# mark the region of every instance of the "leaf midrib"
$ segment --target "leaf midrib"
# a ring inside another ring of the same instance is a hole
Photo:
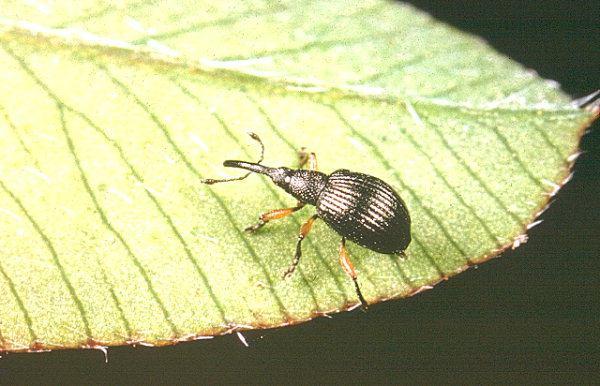
[[[499,106],[492,102],[476,104],[415,95],[401,95],[380,87],[373,87],[366,85],[336,84],[315,79],[279,76],[273,76],[252,69],[232,68],[224,61],[192,61],[183,56],[170,56],[148,47],[141,47],[126,42],[90,34],[47,27],[31,23],[25,23],[0,17],[0,39],[5,35],[31,45],[35,44],[47,49],[49,44],[55,48],[71,51],[77,49],[76,55],[94,61],[93,56],[106,56],[132,63],[138,66],[142,63],[153,67],[168,67],[172,69],[182,69],[207,75],[220,80],[229,79],[239,85],[240,81],[263,85],[270,89],[279,89],[286,92],[314,97],[317,96],[334,100],[344,98],[366,100],[394,105],[409,103],[447,110],[456,110],[477,114],[482,112],[547,114],[570,115],[580,115],[583,111],[572,104],[557,105],[541,104],[529,104],[525,106]]]

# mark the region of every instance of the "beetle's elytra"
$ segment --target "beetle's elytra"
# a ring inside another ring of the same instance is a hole
[[[404,252],[410,242],[410,218],[406,206],[400,197],[387,183],[373,176],[342,169],[332,173],[329,177],[326,185],[320,194],[316,204],[318,216],[340,234],[360,245],[376,252],[387,254],[400,253]]]
[[[245,169],[249,172],[239,178],[202,180],[207,184],[235,181],[244,179],[252,172],[269,176],[274,183],[296,198],[298,202],[295,207],[273,210],[262,214],[256,224],[244,229],[248,232],[254,232],[271,220],[283,218],[299,210],[307,204],[315,206],[317,213],[309,218],[301,227],[297,242],[295,255],[291,265],[285,272],[284,277],[290,276],[299,262],[302,253],[301,242],[309,232],[315,220],[319,217],[342,237],[339,249],[340,264],[346,273],[353,279],[357,295],[363,306],[367,306],[357,281],[357,275],[351,262],[345,244],[346,238],[375,252],[386,254],[402,254],[411,242],[410,229],[410,217],[404,202],[391,186],[376,177],[343,169],[338,170],[328,175],[317,171],[316,157],[314,153],[300,152],[300,169],[292,169],[284,167],[274,168],[261,165],[264,153],[264,147],[259,137],[253,133],[248,134],[261,145],[261,157],[257,163],[229,160],[223,162],[223,166]],[[308,163],[309,170],[301,169]]]

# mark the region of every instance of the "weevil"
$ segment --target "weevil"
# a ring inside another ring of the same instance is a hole
[[[283,278],[290,277],[299,263],[302,255],[302,242],[307,236],[316,220],[320,218],[341,236],[338,252],[340,265],[346,273],[353,281],[356,293],[363,307],[368,306],[358,284],[356,271],[350,259],[346,246],[347,239],[378,253],[403,255],[411,240],[410,229],[411,220],[406,204],[391,186],[377,177],[344,169],[339,169],[328,175],[317,171],[317,162],[315,153],[306,153],[303,148],[299,153],[300,164],[298,169],[283,167],[272,168],[261,164],[264,158],[264,144],[256,133],[249,133],[250,137],[261,145],[261,158],[256,162],[229,160],[224,161],[223,166],[248,170],[242,177],[223,179],[204,179],[202,183],[211,184],[243,180],[253,172],[268,176],[278,186],[298,200],[294,207],[271,210],[260,215],[257,223],[246,228],[246,232],[254,233],[270,221],[288,216],[308,205],[316,206],[316,213],[303,223],[298,234],[295,253],[291,265],[284,273]],[[303,169],[307,164],[309,169]]]

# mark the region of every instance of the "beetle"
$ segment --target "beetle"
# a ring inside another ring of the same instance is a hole
[[[347,239],[378,253],[403,255],[411,240],[410,230],[411,220],[406,204],[391,186],[377,177],[344,169],[339,169],[328,175],[317,171],[316,153],[307,153],[302,149],[299,153],[300,164],[298,169],[283,167],[272,168],[261,164],[264,158],[264,144],[255,133],[249,132],[250,137],[261,145],[261,156],[257,162],[227,160],[222,164],[226,167],[244,169],[249,171],[240,177],[224,179],[203,179],[202,183],[211,184],[243,180],[252,173],[267,175],[278,186],[298,200],[294,207],[271,210],[260,215],[258,223],[245,228],[246,232],[254,233],[272,220],[284,218],[301,209],[308,204],[316,207],[316,213],[302,224],[297,240],[295,254],[290,266],[284,273],[283,278],[290,277],[299,263],[302,253],[301,244],[310,231],[315,221],[320,218],[341,236],[338,252],[340,265],[346,273],[353,281],[356,293],[363,307],[366,308],[368,304],[361,292],[357,279],[357,275],[346,248]],[[308,169],[302,168],[308,164]]]

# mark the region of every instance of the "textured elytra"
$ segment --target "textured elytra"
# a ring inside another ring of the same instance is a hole
[[[365,247],[380,253],[402,253],[410,243],[410,216],[404,202],[392,188],[385,182],[375,177],[342,169],[334,172],[328,177],[327,183],[319,195],[317,202],[317,214],[341,235]]]
[[[411,8],[382,1],[343,2],[317,1],[239,2],[104,2],[76,3],[56,0],[43,13],[27,2],[4,2],[0,12],[0,147],[0,195],[0,348],[12,351],[134,343],[164,344],[244,328],[264,328],[294,323],[353,306],[357,301],[352,287],[335,260],[339,234],[317,223],[306,241],[302,265],[291,280],[281,280],[281,272],[289,265],[300,223],[312,213],[308,207],[290,219],[272,224],[253,238],[240,232],[265,210],[295,204],[267,180],[253,177],[241,185],[205,187],[200,179],[220,173],[222,159],[253,157],[246,149],[248,128],[258,132],[267,144],[269,165],[292,165],[301,146],[319,154],[319,168],[325,172],[345,168],[374,175],[389,183],[404,198],[412,216],[412,241],[402,262],[348,243],[368,301],[411,295],[522,239],[526,224],[548,203],[548,197],[566,177],[582,128],[592,115],[573,106],[570,99],[553,86],[470,37],[452,31]]]

